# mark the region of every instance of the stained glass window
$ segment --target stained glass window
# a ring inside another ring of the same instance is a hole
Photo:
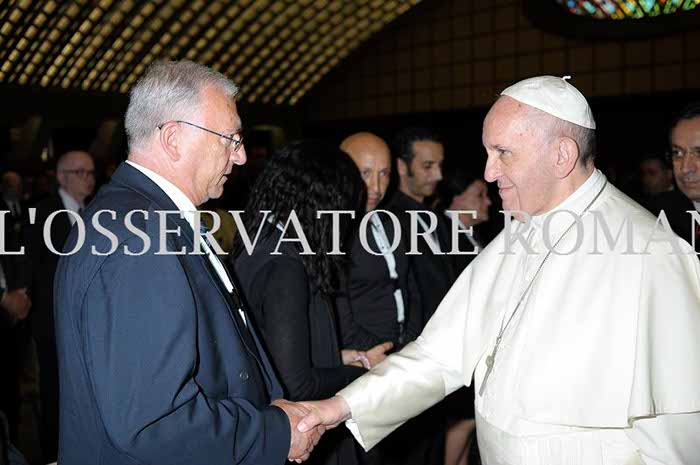
[[[700,0],[556,0],[560,5],[571,13],[578,15],[587,16],[599,19],[612,19],[616,20],[627,19],[636,19],[659,16],[692,10],[696,8],[700,8]]]

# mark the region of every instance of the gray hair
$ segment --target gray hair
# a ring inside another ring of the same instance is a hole
[[[556,119],[556,124],[552,126],[551,138],[562,136],[567,137],[575,141],[578,146],[582,165],[586,166],[594,161],[597,147],[595,130],[591,129],[566,121]]]
[[[566,137],[575,141],[579,149],[581,164],[585,166],[594,161],[597,149],[596,136],[595,130],[591,129],[563,120],[537,109],[533,108],[527,122],[533,125],[547,143],[554,141],[557,137]]]
[[[145,149],[144,145],[159,125],[172,120],[187,120],[197,115],[201,108],[201,89],[210,86],[219,87],[230,100],[237,95],[239,89],[234,82],[218,72],[199,64],[187,60],[175,61],[157,60],[147,70],[131,90],[129,104],[125,118],[125,128],[130,149]]]

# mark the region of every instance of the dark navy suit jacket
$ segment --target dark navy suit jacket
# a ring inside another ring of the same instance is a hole
[[[82,215],[86,222],[84,243],[76,253],[60,258],[55,281],[55,310],[60,379],[60,426],[59,463],[66,465],[166,464],[209,465],[282,465],[286,461],[290,440],[290,424],[285,412],[269,403],[283,394],[253,328],[245,327],[232,296],[226,291],[205,255],[158,255],[160,222],[156,210],[177,210],[175,205],[157,185],[129,164],[122,164],[107,185],[103,187]],[[174,215],[167,216],[167,230],[180,228],[180,234],[167,233],[167,250],[193,250],[193,231],[188,222]],[[113,245],[108,234],[89,223],[94,214],[103,209],[117,212],[114,221],[107,212],[100,215],[100,224],[116,236],[117,250],[103,257],[94,253],[107,253]],[[74,226],[63,250],[69,253],[79,241],[78,228]],[[149,214],[134,213],[130,221],[139,232],[130,231],[125,224],[126,215],[136,209]],[[146,236],[152,242],[146,254],[127,256],[125,246],[133,253],[142,252]]]

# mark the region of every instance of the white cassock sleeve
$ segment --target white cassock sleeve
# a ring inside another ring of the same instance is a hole
[[[464,348],[464,339],[471,270],[467,269],[460,277],[444,299],[418,339],[399,352],[390,356],[363,376],[338,393],[347,401],[353,417],[346,424],[357,440],[366,451],[370,449],[409,419],[416,416],[465,384],[462,367],[462,359]]]
[[[640,454],[647,465],[692,465],[698,463],[700,454],[700,404],[696,394],[700,386],[700,313],[700,263],[694,255],[670,258],[660,255],[653,255],[644,261],[642,293],[640,297],[640,307],[634,380],[629,411],[631,429],[627,430],[628,437],[638,446]]]

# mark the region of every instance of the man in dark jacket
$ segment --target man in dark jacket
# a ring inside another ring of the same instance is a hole
[[[154,63],[132,90],[125,125],[129,141],[129,156],[82,214],[86,219],[84,241],[79,226],[73,229],[63,250],[76,253],[60,258],[55,283],[56,331],[59,360],[61,421],[59,463],[82,465],[139,463],[200,464],[283,465],[287,459],[307,459],[320,434],[300,434],[295,427],[306,411],[298,405],[281,399],[281,389],[241,303],[232,281],[210,245],[211,233],[201,234],[196,206],[223,194],[223,186],[234,165],[244,164],[246,158],[241,135],[241,122],[234,99],[238,87],[222,75],[192,62],[159,62]],[[105,229],[97,228],[93,222],[98,221]]]
[[[37,203],[35,221],[27,226],[27,255],[31,273],[30,294],[34,303],[30,319],[32,333],[36,343],[40,372],[40,392],[42,409],[41,428],[40,434],[44,461],[49,462],[56,461],[58,441],[58,404],[59,394],[56,347],[54,328],[53,284],[60,252],[73,225],[94,190],[95,182],[95,169],[93,160],[87,152],[79,151],[70,151],[58,157],[56,172],[59,188],[53,195],[45,198]],[[44,235],[45,229],[49,234]]]
[[[450,250],[449,237],[449,225],[443,215],[437,213],[424,203],[425,199],[434,195],[438,184],[442,179],[442,165],[444,158],[444,148],[437,134],[425,128],[407,128],[395,136],[393,150],[397,160],[397,169],[399,177],[399,189],[391,198],[388,205],[394,210],[403,214],[405,223],[410,225],[410,230],[405,232],[408,237],[409,253],[419,252],[413,259],[413,267],[423,310],[423,325],[427,322],[453,283],[456,277],[447,254]],[[430,222],[434,216],[435,224]]]

